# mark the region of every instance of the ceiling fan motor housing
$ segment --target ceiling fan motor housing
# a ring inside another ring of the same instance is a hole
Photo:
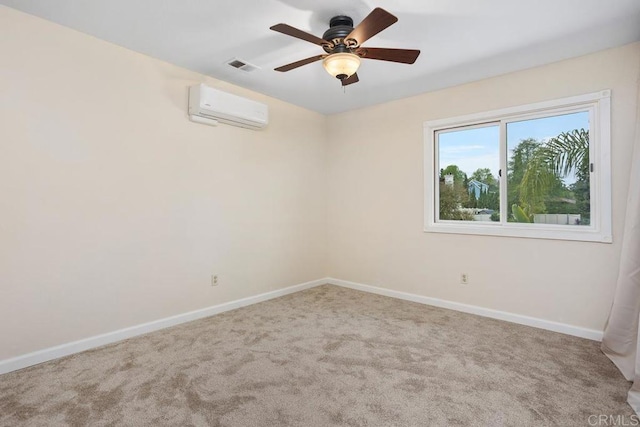
[[[344,42],[344,38],[348,36],[353,30],[353,19],[347,16],[342,15],[331,18],[330,22],[330,27],[323,35],[323,39],[335,45],[334,48],[329,50],[328,53],[350,52]]]

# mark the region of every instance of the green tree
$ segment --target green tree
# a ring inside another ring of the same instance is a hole
[[[589,131],[584,129],[576,129],[569,132],[563,132],[556,137],[549,140],[544,146],[543,155],[551,165],[554,171],[559,175],[566,176],[572,172],[575,172],[578,179],[588,179],[589,173]]]
[[[508,206],[516,204],[532,215],[536,213],[555,213],[566,212],[566,203],[557,203],[572,196],[563,183],[560,175],[549,160],[546,145],[532,138],[522,140],[514,149],[508,164]],[[551,212],[549,206],[553,206]],[[514,219],[513,215],[509,218]]]
[[[441,181],[439,187],[439,218],[443,220],[473,220],[473,215],[460,209],[468,199],[468,194],[463,186],[448,185]]]
[[[584,224],[588,224],[590,217],[589,162],[589,131],[584,129],[577,129],[562,133],[543,144],[538,143],[537,147],[531,152],[519,185],[519,201],[524,207],[528,207],[531,212],[547,212],[540,209],[541,205],[545,209],[544,203],[547,198],[547,204],[551,205],[554,200],[572,198],[576,201],[575,206],[569,206],[565,203],[556,203],[554,207],[549,206],[548,212],[557,211],[556,213],[580,213]],[[567,189],[560,179],[574,173],[577,181]]]
[[[581,220],[583,225],[590,225],[590,184],[587,176],[586,180],[579,178],[575,183],[570,186],[570,190],[573,192],[576,203],[576,207],[577,211],[581,216]]]
[[[580,213],[583,224],[590,224],[590,184],[589,135],[589,131],[584,129],[576,129],[569,132],[564,132],[548,141],[546,145],[546,154],[555,171],[563,177],[571,174],[575,174],[576,180],[569,188],[573,194],[576,204],[577,213]]]
[[[500,203],[499,198],[499,194],[497,191],[493,191],[489,190],[490,191],[482,191],[477,201],[477,207],[479,208],[495,210],[499,210],[499,205]]]
[[[464,207],[469,208],[477,208],[478,206],[478,200],[475,195],[475,192],[471,191],[469,194],[467,199],[465,203],[464,202]]]
[[[535,212],[545,212],[545,206],[542,197],[529,197],[525,190],[523,195],[522,181],[529,164],[533,161],[536,152],[542,144],[533,138],[523,139],[514,149],[508,164],[507,184],[508,190],[508,206],[515,204],[522,204],[523,207]],[[541,171],[540,175],[546,172],[551,172],[547,169]]]
[[[512,212],[513,218],[515,222],[526,223],[533,223],[533,215],[528,212],[526,208],[523,209],[522,207],[516,204],[512,204]]]
[[[440,219],[447,220],[472,220],[473,216],[461,209],[469,205],[469,194],[467,188],[468,179],[466,173],[460,170],[458,166],[454,165],[450,165],[440,171],[439,199],[440,201],[439,205]],[[445,184],[445,175],[453,175],[453,185]]]

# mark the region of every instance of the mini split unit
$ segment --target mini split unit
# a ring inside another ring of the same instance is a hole
[[[268,106],[258,102],[212,88],[202,84],[190,86],[189,97],[189,112],[190,120],[199,123],[217,126],[218,123],[223,123],[244,128],[257,130],[265,127],[268,123]]]

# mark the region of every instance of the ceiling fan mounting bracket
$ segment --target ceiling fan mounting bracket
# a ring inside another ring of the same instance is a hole
[[[339,15],[331,18],[330,23],[330,27],[323,35],[323,39],[328,41],[335,46],[344,45],[344,38],[348,36],[353,30],[353,21],[350,17],[343,15]]]

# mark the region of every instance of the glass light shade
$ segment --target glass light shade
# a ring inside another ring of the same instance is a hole
[[[358,70],[360,63],[360,57],[354,54],[345,52],[343,53],[335,53],[328,56],[323,60],[323,65],[328,73],[335,77],[342,76],[345,78],[349,77],[354,74]]]

